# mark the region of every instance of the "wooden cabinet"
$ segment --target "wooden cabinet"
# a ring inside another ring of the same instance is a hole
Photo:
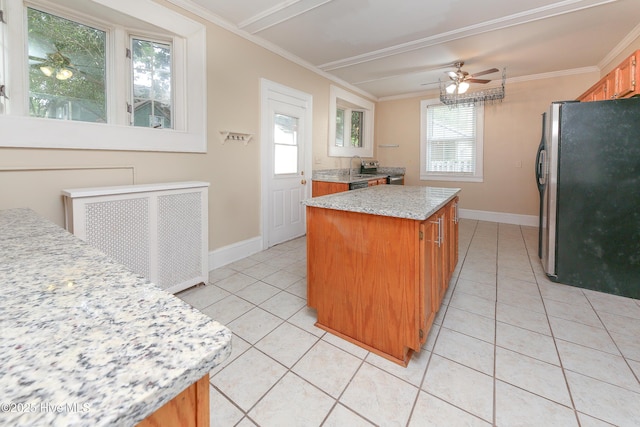
[[[637,61],[640,57],[640,49],[628,57],[614,69],[601,79],[594,85],[576,99],[583,102],[596,101],[633,97],[640,94],[640,89],[636,84],[640,77],[640,67],[637,67]]]
[[[316,197],[331,194],[350,190],[349,189],[349,184],[337,182],[319,181],[314,180],[312,183],[312,197]]]
[[[608,76],[600,81],[587,92],[581,96],[580,100],[584,102],[595,101],[600,101],[609,99],[609,93],[613,93],[615,90],[615,76],[611,72]]]
[[[370,180],[368,182],[368,186],[383,185],[387,183],[387,179],[385,178],[380,178],[376,179]]]
[[[307,206],[307,291],[308,305],[317,310],[317,326],[405,367],[413,352],[419,352],[426,339],[436,313],[439,309],[451,276],[452,247],[457,251],[457,223],[451,219],[457,197],[427,219],[422,221]]]
[[[459,242],[459,233],[458,196],[453,200],[447,204],[446,209],[447,213],[446,222],[446,227],[448,250],[448,270],[447,270],[449,278],[450,278],[454,271],[458,262]]]
[[[428,334],[436,314],[439,308],[438,297],[439,289],[439,284],[442,280],[441,269],[439,268],[442,258],[442,253],[439,249],[437,243],[439,230],[439,226],[437,220],[429,219],[420,224],[421,237],[420,246],[420,276],[419,299],[420,327],[419,334],[421,347],[426,342]]]
[[[314,180],[312,183],[312,197],[316,197],[325,195],[332,194],[349,190],[349,184],[342,182],[318,181]],[[368,186],[382,185],[387,183],[387,178],[376,178],[368,181]]]
[[[210,423],[209,392],[209,374],[207,374],[187,388],[170,401],[135,426],[138,427],[180,426],[184,427],[209,427]]]
[[[636,55],[635,53],[624,61],[614,70],[615,74],[615,98],[624,98],[636,93],[636,81],[637,77],[636,72]]]

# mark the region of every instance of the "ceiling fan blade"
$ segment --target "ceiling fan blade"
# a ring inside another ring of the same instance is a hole
[[[450,78],[454,80],[458,78],[458,74],[456,72],[452,71],[448,71],[444,73],[447,74]]]
[[[464,80],[467,82],[476,83],[486,84],[492,80],[482,79],[469,78]]]
[[[491,68],[493,69],[490,69],[478,72],[471,75],[471,77],[475,77],[493,73],[500,71],[496,68]]]
[[[47,59],[35,56],[29,55],[29,60],[44,62],[48,60]]]

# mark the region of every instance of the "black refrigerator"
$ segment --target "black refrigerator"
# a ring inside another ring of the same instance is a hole
[[[565,284],[638,299],[640,295],[640,98],[591,102],[554,102],[543,116],[543,133],[536,161],[536,177],[540,195],[540,219],[539,256],[546,274],[553,280]]]

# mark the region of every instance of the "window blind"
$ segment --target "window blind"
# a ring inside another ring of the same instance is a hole
[[[426,172],[440,173],[475,174],[476,164],[476,105],[460,105],[455,108],[443,105],[429,105],[427,109],[426,156]]]

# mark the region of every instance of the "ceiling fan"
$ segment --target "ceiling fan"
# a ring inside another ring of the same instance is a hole
[[[36,61],[32,66],[37,67],[45,76],[49,77],[53,75],[59,80],[66,80],[72,77],[75,71],[79,71],[74,66],[69,58],[62,53],[64,46],[58,43],[55,43],[55,52],[46,53],[46,58],[29,55],[29,60]]]
[[[453,63],[457,70],[453,71],[449,71],[445,72],[452,81],[446,87],[446,92],[449,94],[463,94],[469,89],[469,83],[478,83],[485,84],[490,82],[492,80],[486,79],[478,79],[477,77],[497,72],[500,71],[496,68],[489,69],[472,74],[460,69],[464,64],[463,60]]]

